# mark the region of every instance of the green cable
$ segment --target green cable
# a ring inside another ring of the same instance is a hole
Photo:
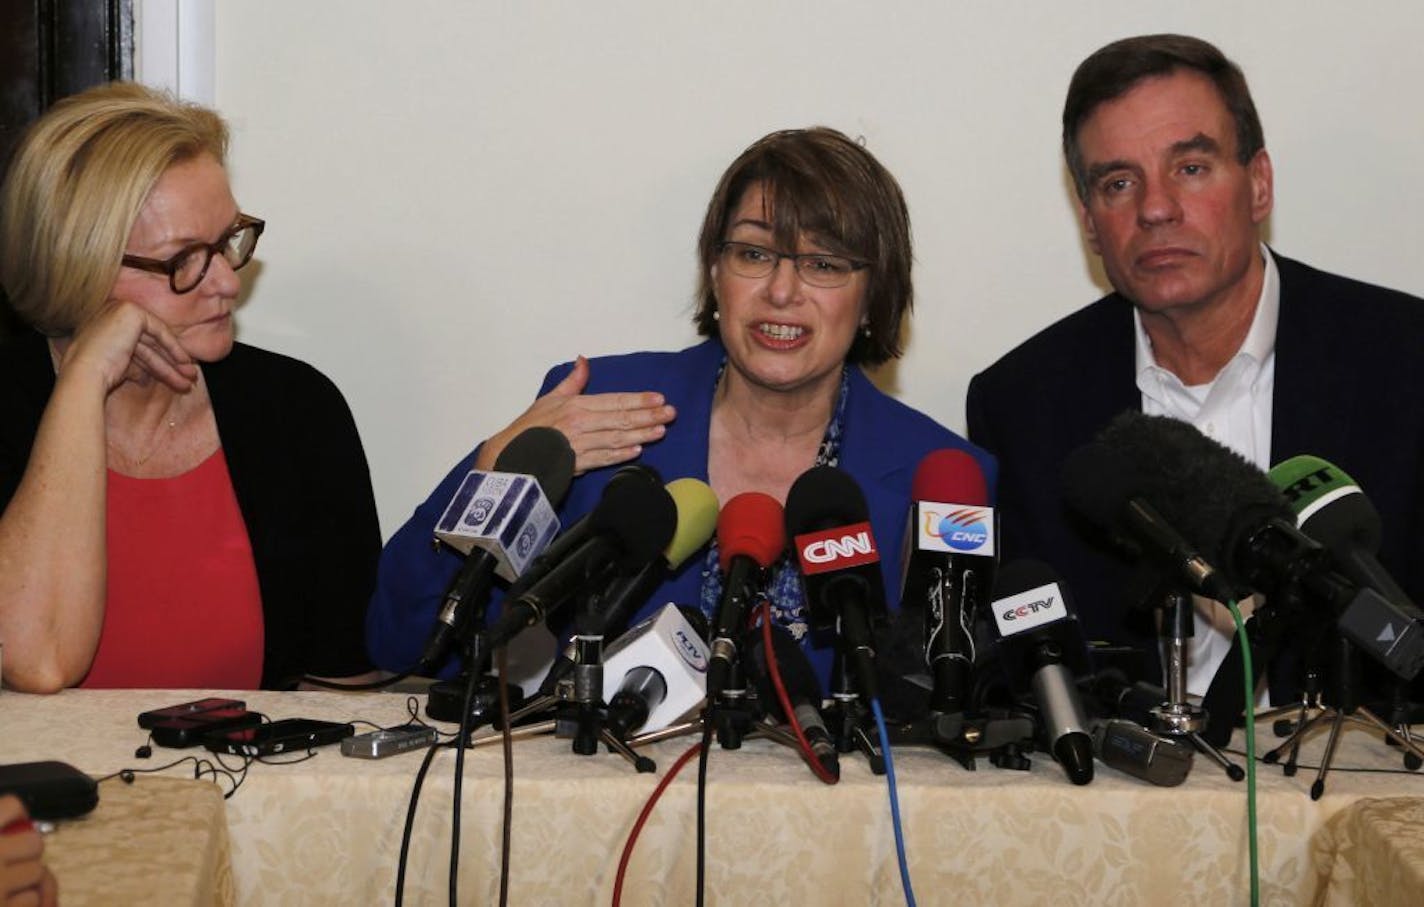
[[[1254,691],[1255,686],[1250,646],[1247,637],[1243,619],[1235,600],[1225,602],[1233,617],[1242,654],[1245,691],[1245,725],[1248,834],[1250,885],[1250,904],[1255,907],[1259,906],[1259,877],[1256,796],[1256,781]]]

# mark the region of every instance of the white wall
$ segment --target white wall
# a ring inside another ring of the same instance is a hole
[[[240,323],[243,340],[309,359],[338,381],[354,408],[370,456],[384,532],[390,534],[458,456],[523,409],[547,366],[575,355],[688,345],[696,228],[716,178],[742,147],[774,128],[826,123],[858,136],[899,178],[910,201],[917,245],[918,305],[907,356],[882,380],[912,404],[957,429],[970,376],[1041,326],[1100,295],[1102,284],[1080,239],[1058,147],[1058,117],[1068,78],[1081,58],[1113,38],[1153,31],[1184,31],[1214,41],[1243,66],[1252,85],[1276,166],[1277,204],[1269,238],[1281,251],[1324,267],[1417,293],[1424,292],[1424,212],[1421,8],[1407,0],[1352,5],[1228,0],[1174,4],[1121,0],[1071,3],[815,2],[380,2],[376,0],[217,0],[214,98],[233,125],[232,173],[243,210],[269,219]]]

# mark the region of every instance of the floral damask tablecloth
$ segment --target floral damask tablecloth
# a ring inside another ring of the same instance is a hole
[[[1030,772],[1001,770],[982,760],[972,773],[932,749],[908,748],[894,753],[912,879],[921,904],[1246,904],[1248,899],[1245,789],[1201,758],[1180,788],[1155,788],[1100,765],[1093,783],[1075,788],[1048,756],[1035,754]],[[844,756],[841,784],[822,786],[790,752],[765,740],[748,740],[740,749],[711,752],[707,804],[707,900],[709,904],[903,904],[885,785],[858,756]],[[374,761],[344,758],[331,746],[310,760],[286,765],[255,764],[225,809],[237,903],[243,905],[391,903],[403,828],[420,752]],[[609,904],[618,857],[639,809],[690,739],[651,746],[658,774],[638,774],[615,755],[576,756],[566,741],[547,737],[515,742],[510,901],[516,904]],[[1349,815],[1380,798],[1424,798],[1424,776],[1349,772],[1345,768],[1399,768],[1399,757],[1367,733],[1345,733],[1322,799],[1308,798],[1312,770],[1287,779],[1278,768],[1261,766],[1259,816],[1263,904],[1375,903],[1424,866],[1417,839],[1399,858],[1384,858],[1373,836],[1378,824]],[[0,763],[59,757],[95,775],[134,765],[133,749],[145,739],[133,722],[139,711],[203,696],[195,691],[70,691],[51,698],[0,693]],[[624,904],[689,904],[695,889],[695,762],[672,783],[646,825],[630,863]],[[503,764],[498,746],[468,751],[464,774],[458,890],[463,904],[492,903],[498,894]],[[431,766],[414,823],[405,892],[408,904],[446,904],[454,753],[441,750]],[[270,715],[400,724],[409,717],[403,694],[232,693]],[[1312,765],[1325,744],[1315,739],[1302,752],[1302,765]],[[1397,820],[1402,831],[1417,828],[1417,809]],[[58,727],[90,729],[82,735],[56,733]],[[1412,875],[1397,868],[1394,859],[1410,861]],[[156,748],[152,764],[172,753]]]

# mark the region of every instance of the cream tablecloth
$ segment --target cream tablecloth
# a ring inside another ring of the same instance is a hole
[[[82,905],[158,904],[199,906],[234,903],[234,887],[227,824],[221,792],[209,782],[138,775],[133,784],[105,783],[97,809],[82,817],[60,821],[46,841],[45,858],[59,883],[61,904],[70,907]],[[0,701],[0,717],[5,716],[5,695]]]
[[[1031,772],[1001,771],[984,762],[972,773],[933,751],[907,748],[895,754],[915,894],[922,904],[1243,904],[1247,902],[1246,790],[1201,759],[1182,788],[1156,788],[1101,766],[1092,785],[1074,788],[1047,756],[1037,754]],[[902,904],[885,784],[857,757],[845,757],[841,784],[822,786],[787,749],[755,739],[738,751],[713,750],[708,773],[708,904]],[[226,803],[238,900],[242,905],[391,903],[406,805],[421,756],[411,754],[375,761],[345,758],[331,747],[296,765],[253,765],[244,786]],[[636,774],[617,756],[575,757],[566,741],[544,738],[515,743],[511,904],[609,903],[619,851],[657,776]],[[1309,771],[1291,779],[1265,766],[1259,774],[1262,904],[1307,904],[1340,887],[1341,860],[1316,839],[1339,834],[1336,815],[1367,798],[1424,797],[1424,776],[1333,772],[1321,801],[1308,799]],[[60,757],[95,775],[135,764],[133,749],[145,739],[133,722],[138,711],[199,697],[192,691],[71,691],[51,697],[0,694],[0,762]],[[695,773],[691,764],[670,787],[645,828],[630,868],[625,904],[683,904],[692,901],[695,882]],[[462,903],[489,903],[498,895],[502,756],[495,746],[469,752],[465,769],[460,881]],[[417,817],[406,886],[407,904],[445,903],[454,754],[444,750],[431,768]],[[231,693],[275,718],[306,717],[395,725],[406,720],[406,696],[391,694]],[[1399,758],[1366,734],[1350,732],[1337,752],[1336,767],[1398,768]],[[691,741],[652,746],[661,775]],[[1378,872],[1350,863],[1361,885],[1385,884]],[[1301,754],[1307,765],[1324,747],[1316,739]],[[154,764],[171,751],[155,749]]]
[[[1321,876],[1318,902],[1329,905],[1369,904],[1373,907],[1415,907],[1424,902],[1424,798],[1367,798],[1359,801],[1332,817],[1315,837],[1313,858]]]

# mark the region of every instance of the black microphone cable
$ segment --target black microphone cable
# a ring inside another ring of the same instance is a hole
[[[463,699],[460,729],[454,741],[457,748],[452,796],[452,816],[449,884],[449,902],[454,907],[458,904],[457,891],[457,876],[462,807],[462,787],[465,757],[469,744],[472,717],[471,712],[476,687],[480,679],[479,673],[471,672]],[[512,811],[512,740],[509,716],[507,669],[507,647],[501,646],[496,652],[498,671],[498,693],[504,762],[504,791],[500,889],[502,905],[506,903],[508,872],[509,839]],[[471,651],[477,656],[477,660],[482,659],[483,635],[478,633],[471,645]]]
[[[507,673],[507,647],[500,649],[497,655],[498,675],[498,695],[502,735],[503,775],[504,780],[499,899],[500,907],[506,907],[508,900],[508,888],[510,865],[510,848],[512,817],[513,785],[512,752],[512,730],[510,726],[510,715]]]
[[[440,748],[447,748],[457,743],[459,737],[448,740],[435,742],[430,745],[415,778],[408,805],[402,836],[395,889],[394,902],[395,907],[402,907],[404,882],[408,861],[408,857],[414,821],[424,780],[435,755]]]
[[[717,704],[709,700],[702,712],[703,729],[699,746],[696,800],[696,887],[695,902],[698,907],[705,907],[705,868],[706,785],[707,767],[713,731],[716,725]],[[736,628],[739,637],[746,632],[746,626]],[[757,592],[758,597],[765,602],[765,593]],[[753,605],[749,612],[760,606]]]
[[[699,907],[704,907],[705,861],[705,801],[707,765],[714,725],[711,704],[704,712],[703,731],[699,746],[696,803],[696,885],[695,904]]]

